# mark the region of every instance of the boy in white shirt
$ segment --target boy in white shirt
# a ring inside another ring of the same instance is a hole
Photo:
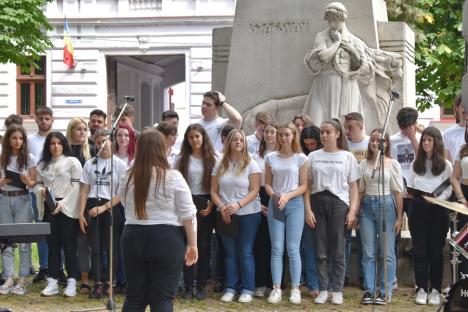
[[[273,121],[273,117],[271,113],[269,112],[260,112],[256,114],[254,128],[255,126],[255,131],[253,134],[246,137],[247,143],[248,152],[251,154],[254,154],[258,152],[259,147],[261,139],[263,135],[263,131],[266,125],[271,124]]]
[[[236,109],[227,103],[225,97],[221,92],[215,91],[209,91],[204,93],[201,111],[203,116],[203,118],[197,122],[204,127],[214,147],[215,151],[222,151],[221,130],[227,123],[232,124],[235,128],[240,129],[242,122],[242,117]],[[228,118],[223,118],[219,116],[220,108],[223,108]]]
[[[460,94],[454,101],[454,111],[457,124],[454,125],[446,130],[443,135],[443,138],[445,149],[446,158],[452,163],[455,161],[457,155],[460,150],[461,146],[465,144],[465,132],[467,123],[466,120],[468,117],[468,111],[466,114],[465,111]]]

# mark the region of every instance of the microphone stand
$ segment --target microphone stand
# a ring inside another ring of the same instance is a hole
[[[107,256],[108,261],[109,279],[109,299],[106,304],[105,308],[94,308],[77,310],[73,310],[70,312],[77,312],[98,311],[102,310],[111,311],[115,311],[115,305],[113,289],[113,270],[114,266],[113,259],[113,211],[112,202],[114,190],[113,176],[114,174],[114,134],[117,126],[125,110],[128,105],[128,101],[132,101],[132,97],[124,97],[125,103],[116,119],[113,124],[110,133],[102,145],[96,156],[98,158],[105,146],[110,139],[111,145],[111,163],[110,186],[110,202],[111,206],[110,213],[110,227],[109,252]]]
[[[392,91],[390,95],[390,100],[387,112],[382,135],[377,153],[376,161],[373,168],[371,177],[374,178],[376,169],[379,173],[378,178],[378,183],[380,191],[378,196],[379,198],[379,226],[382,221],[382,232],[383,238],[379,236],[379,240],[383,239],[383,244],[384,248],[383,253],[384,253],[383,257],[384,261],[383,266],[384,274],[385,296],[386,309],[388,312],[388,292],[387,277],[388,273],[387,262],[387,246],[388,242],[387,239],[386,216],[385,185],[385,174],[384,176],[385,168],[385,151],[385,137],[387,133],[388,129],[388,123],[393,107],[395,99],[399,97],[398,93]],[[375,280],[374,289],[376,289],[377,274],[375,275]],[[383,219],[380,213],[381,211],[383,211]],[[378,227],[378,233],[380,233],[380,229]],[[377,260],[376,262],[376,268],[377,266]],[[377,268],[375,271],[377,273]]]

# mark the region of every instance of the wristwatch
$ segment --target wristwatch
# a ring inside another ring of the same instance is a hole
[[[462,195],[458,197],[457,198],[457,202],[464,204],[467,202],[465,197]]]

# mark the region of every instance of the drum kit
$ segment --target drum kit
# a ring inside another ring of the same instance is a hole
[[[439,307],[437,311],[452,312],[468,312],[468,274],[461,273],[459,279],[458,272],[458,264],[462,261],[458,260],[460,255],[468,260],[468,224],[467,222],[460,231],[454,231],[450,237],[449,242],[453,249],[451,252],[452,256],[451,260],[452,270],[452,279],[453,283],[450,287],[450,289]],[[423,197],[429,202],[446,208],[452,211],[449,218],[452,224],[452,229],[457,229],[457,212],[468,216],[468,209],[465,205],[458,203],[441,200],[431,197]]]

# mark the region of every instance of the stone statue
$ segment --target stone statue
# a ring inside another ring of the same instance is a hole
[[[396,83],[402,76],[402,55],[368,47],[366,43],[348,30],[345,23],[348,15],[346,7],[337,1],[326,5],[324,17],[329,26],[326,30],[317,33],[313,49],[307,52],[304,59],[305,65],[312,77],[312,82],[308,94],[300,94],[292,95],[282,98],[272,98],[267,101],[259,103],[243,112],[244,130],[249,131],[254,122],[255,113],[267,111],[271,112],[277,121],[291,121],[294,115],[301,113],[309,115],[317,126],[326,119],[335,117],[343,120],[343,116],[350,112],[360,112],[364,117],[366,131],[370,132],[373,128],[382,127],[384,123],[390,97],[390,92]]]
[[[341,118],[349,112],[359,112],[369,118],[377,118],[376,126],[380,125],[380,121],[384,121],[388,96],[392,86],[392,78],[401,76],[402,57],[398,54],[369,48],[363,41],[351,33],[347,28],[345,23],[348,13],[344,5],[338,2],[334,2],[327,5],[325,9],[325,19],[329,23],[329,28],[317,34],[315,41],[314,48],[307,53],[304,60],[306,66],[313,78],[310,90],[302,113],[310,115],[315,123],[319,124],[324,120],[333,117]],[[376,116],[366,116],[368,112],[374,112]],[[383,80],[378,83],[375,78]]]

